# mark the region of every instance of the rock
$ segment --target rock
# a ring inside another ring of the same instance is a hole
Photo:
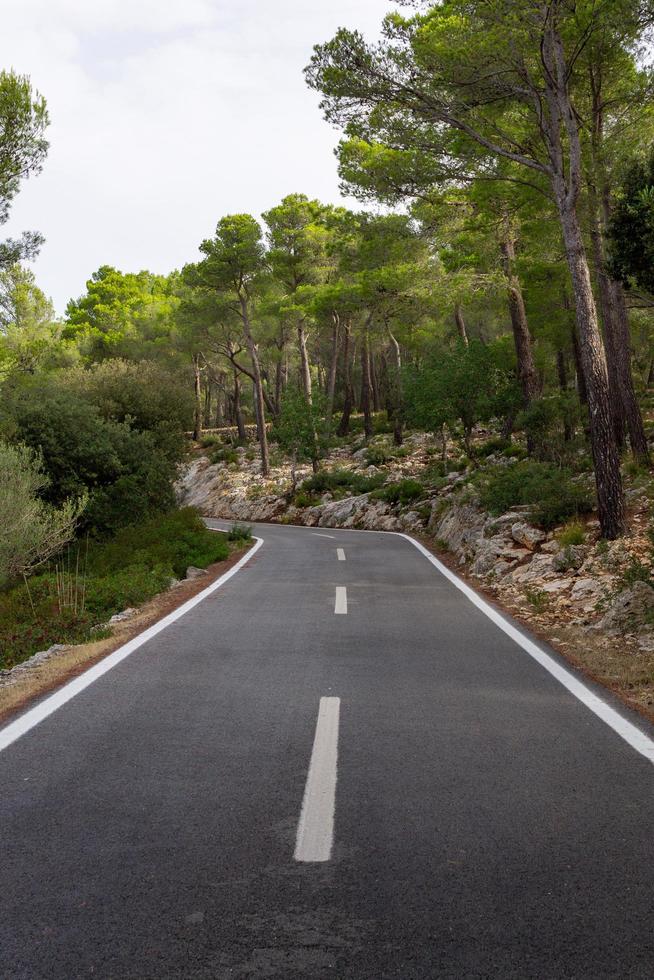
[[[572,588],[571,599],[583,603],[594,602],[601,598],[604,593],[604,585],[600,580],[588,577],[582,577],[575,580]]]
[[[561,573],[571,570],[576,570],[580,569],[589,553],[589,547],[582,545],[568,545],[556,553],[553,558],[553,566],[555,571]]]
[[[514,541],[533,551],[537,549],[540,544],[546,540],[546,536],[544,532],[524,522],[515,522],[511,528],[511,535]]]
[[[463,502],[454,500],[448,510],[442,511],[440,500],[436,500],[432,505],[432,511],[428,525],[429,533],[444,542],[451,552],[465,559],[473,558],[483,537],[483,528],[486,521],[486,515],[479,508],[474,500]]]
[[[122,622],[133,617],[137,612],[137,608],[130,607],[110,617],[108,624],[111,625]],[[188,569],[187,571],[187,578],[188,576]]]
[[[573,580],[569,579],[559,579],[543,584],[541,588],[543,592],[550,593],[558,593],[570,589]]]
[[[545,541],[541,546],[539,550],[543,553],[552,554],[556,554],[560,549],[559,543],[555,540]]]
[[[654,589],[645,582],[637,581],[629,588],[624,590],[615,598],[602,618],[596,625],[596,629],[615,633],[636,628],[654,613]]]
[[[191,580],[196,579],[203,576],[207,574],[206,570],[193,566],[189,566],[186,570],[185,577],[187,580]]]
[[[551,557],[547,555],[535,555],[529,562],[514,569],[511,575],[511,581],[517,584],[531,584],[536,583],[543,579],[552,578],[554,574]]]

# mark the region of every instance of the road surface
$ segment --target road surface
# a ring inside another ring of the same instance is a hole
[[[256,529],[265,544],[227,583],[0,751],[0,976],[3,980],[97,978],[203,978],[337,978],[343,980],[455,978],[621,978],[654,977],[654,766],[646,754],[654,733],[634,715],[626,726],[643,739],[644,755],[539,664],[403,537],[378,533],[267,526]]]

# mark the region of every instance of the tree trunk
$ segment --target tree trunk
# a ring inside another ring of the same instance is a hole
[[[204,423],[205,427],[210,427],[211,423],[212,388],[211,381],[207,378],[205,387],[204,410]]]
[[[252,366],[256,421],[257,421],[257,433],[260,446],[262,476],[268,476],[270,471],[268,445],[265,416],[265,408],[261,370],[257,346],[254,341],[251,329],[247,298],[242,294],[240,298],[241,310],[241,317],[246,341],[250,355]]]
[[[597,289],[602,325],[609,383],[609,397],[612,420],[617,445],[620,449],[624,447],[626,422],[624,401],[618,363],[618,358],[614,301],[606,268],[597,197],[593,184],[589,181],[588,193],[590,236],[597,283]]]
[[[599,293],[602,306],[605,335],[610,332],[611,340],[607,347],[608,366],[612,389],[616,380],[616,393],[611,392],[612,400],[619,401],[620,409],[617,422],[620,427],[618,445],[623,445],[625,422],[633,455],[638,460],[649,465],[649,450],[641,413],[634,387],[631,359],[631,339],[623,286],[609,275],[606,265],[606,250],[603,236],[609,226],[611,217],[611,190],[603,153],[605,101],[602,92],[604,81],[602,70],[591,61],[589,68],[592,109],[591,147],[592,173],[587,185],[591,212],[591,232],[600,288]]]
[[[311,405],[312,397],[312,385],[310,367],[307,349],[304,321],[300,319],[297,325],[298,345],[300,356],[300,372],[302,388],[304,392],[307,403]]]
[[[465,346],[469,346],[469,341],[465,321],[462,310],[461,304],[457,302],[454,308],[454,317],[459,337]]]
[[[389,329],[389,336],[394,357],[395,365],[394,377],[391,383],[392,392],[393,414],[393,420],[394,424],[393,433],[394,444],[398,446],[402,445],[403,441],[403,415],[402,365],[400,345],[393,334]]]
[[[521,286],[514,269],[515,261],[515,243],[508,219],[504,219],[500,245],[503,268],[507,283],[507,295],[517,360],[518,376],[525,406],[529,405],[540,393],[540,384],[534,362],[532,338],[529,329]]]
[[[625,529],[625,507],[618,449],[615,438],[609,395],[608,372],[600,335],[587,258],[575,206],[570,203],[567,193],[559,187],[557,195],[567,259],[572,281],[575,300],[579,355],[587,391],[591,447],[594,464],[600,526],[604,538],[613,539],[623,534]]]
[[[381,410],[381,406],[378,381],[376,366],[376,360],[373,352],[369,349],[369,371],[372,399],[373,412],[378,412]]]
[[[600,334],[587,257],[578,217],[577,208],[582,185],[582,153],[578,118],[571,102],[569,90],[571,69],[566,62],[564,46],[557,19],[552,11],[544,26],[541,48],[548,107],[546,134],[551,163],[552,187],[559,214],[567,260],[573,287],[580,358],[587,391],[591,448],[594,463],[600,525],[603,538],[613,539],[623,534],[625,529],[625,505],[619,455],[612,423],[607,364]],[[563,145],[561,126],[565,129],[567,146]]]
[[[201,385],[200,354],[194,354],[192,359],[193,363],[194,379],[194,418],[193,439],[199,442],[202,432],[202,394]]]
[[[558,349],[556,353],[557,372],[560,390],[564,394],[567,392],[568,384],[565,355],[563,349]],[[573,436],[570,420],[566,408],[564,418],[564,442],[570,442]]]
[[[361,356],[362,377],[361,380],[361,408],[364,418],[364,435],[367,440],[373,435],[373,429],[371,411],[371,396],[372,392],[371,388],[370,367],[369,340],[369,318],[364,326]]]
[[[234,369],[233,409],[234,416],[240,441],[245,442],[247,437],[241,406],[241,389],[238,371]]]
[[[274,399],[276,414],[279,414],[281,407],[281,399],[283,387],[283,361],[281,355],[276,365],[275,374],[275,386]]]
[[[339,349],[340,319],[335,310],[332,314],[332,327],[331,350],[330,363],[327,390],[327,403],[326,410],[328,427],[331,432],[334,406],[335,391],[338,361]]]
[[[616,353],[618,363],[617,367],[624,410],[631,449],[635,458],[646,465],[650,465],[650,453],[640,408],[634,386],[631,362],[631,340],[626,303],[622,284],[610,278],[609,282],[614,305]]]
[[[343,365],[344,369],[344,401],[342,415],[337,430],[337,435],[344,438],[349,432],[350,418],[354,401],[354,393],[352,379],[352,363],[356,354],[355,345],[350,356],[351,326],[349,320],[345,322],[344,337]]]

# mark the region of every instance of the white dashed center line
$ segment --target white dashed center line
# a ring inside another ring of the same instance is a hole
[[[335,594],[335,603],[334,614],[347,614],[347,592],[346,587],[336,587]]]
[[[333,842],[337,770],[337,758],[340,700],[336,697],[321,697],[312,752],[297,833],[294,860],[301,862],[324,862],[330,859]]]
[[[345,561],[346,559],[345,552],[343,548],[337,548],[337,556],[339,561]]]

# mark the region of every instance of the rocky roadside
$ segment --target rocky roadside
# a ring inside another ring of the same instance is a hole
[[[583,544],[562,544],[562,528],[546,533],[529,522],[528,508],[515,508],[495,517],[481,509],[477,495],[460,472],[453,470],[438,489],[425,488],[424,496],[409,505],[391,504],[368,493],[335,498],[328,492],[316,503],[302,508],[290,503],[290,466],[279,459],[268,481],[262,481],[259,464],[251,451],[240,448],[238,463],[212,465],[205,455],[197,455],[182,472],[176,489],[181,504],[196,506],[203,515],[239,521],[277,522],[324,528],[349,528],[408,532],[420,538],[456,570],[555,647],[581,669],[618,693],[623,699],[654,720],[654,588],[634,575],[634,568],[647,569],[653,554],[648,535],[650,501],[642,491],[630,491],[630,535],[618,542],[599,541],[597,521],[585,523]],[[385,467],[388,482],[419,477],[431,460],[429,436],[418,434],[408,437],[402,458],[390,459]],[[367,476],[381,471],[367,464],[367,450],[340,449],[325,462],[326,467],[353,469]],[[311,473],[306,467],[297,475],[300,481]]]

